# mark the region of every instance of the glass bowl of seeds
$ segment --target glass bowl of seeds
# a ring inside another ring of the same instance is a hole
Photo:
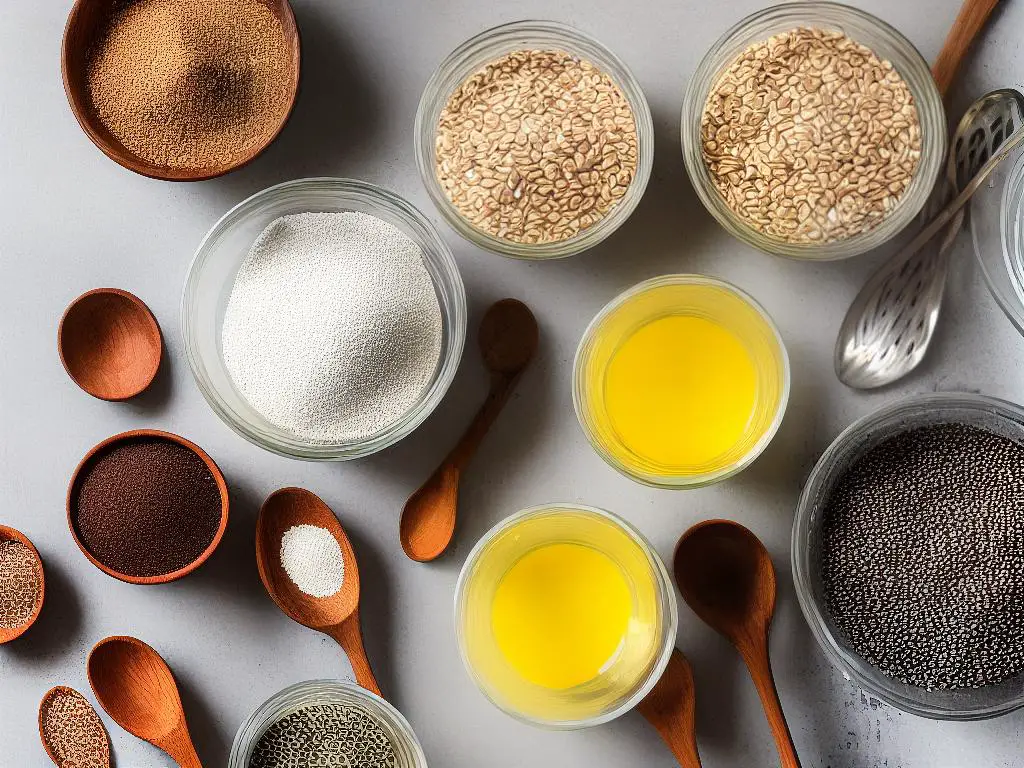
[[[454,257],[435,227],[412,205],[392,192],[359,180],[309,177],[264,189],[231,209],[210,230],[198,248],[185,280],[181,314],[185,352],[197,386],[215,413],[237,433],[262,448],[286,456],[308,460],[337,461],[365,457],[394,444],[415,430],[441,402],[457,371],[466,336],[467,308],[465,289]]]
[[[822,455],[808,478],[797,508],[792,536],[792,566],[797,596],[810,629],[828,659],[849,680],[873,696],[913,715],[946,720],[976,720],[999,716],[1024,705],[1024,581],[1024,407],[976,394],[940,393],[906,398],[861,419],[845,430]]]
[[[238,729],[228,761],[228,768],[287,768],[294,765],[363,766],[378,768],[426,768],[427,764],[423,750],[409,723],[398,710],[382,698],[354,684],[330,680],[310,680],[293,685],[277,693],[257,708]]]
[[[520,21],[490,29],[463,43],[443,61],[426,86],[418,108],[414,133],[417,165],[429,195],[449,224],[468,241],[497,254],[524,259],[553,259],[573,255],[597,245],[622,225],[639,203],[647,184],[653,163],[654,136],[650,109],[640,86],[625,64],[603,45],[571,27],[548,21]]]
[[[913,220],[931,194],[944,162],[947,143],[946,122],[942,101],[925,59],[902,34],[874,16],[846,5],[816,1],[785,3],[754,13],[731,28],[710,48],[687,85],[682,111],[681,138],[687,172],[704,206],[731,235],[764,252],[797,259],[830,260],[855,256],[885,244]]]

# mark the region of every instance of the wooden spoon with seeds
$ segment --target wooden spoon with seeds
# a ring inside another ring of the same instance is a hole
[[[47,716],[54,701],[58,696],[78,698],[95,719],[93,735],[98,738],[97,753],[86,755],[93,760],[89,764],[90,768],[107,768],[111,765],[109,737],[101,721],[93,708],[81,693],[72,688],[57,685],[46,693],[40,703],[38,714],[38,722],[40,737],[45,750],[53,763],[60,768],[77,768],[83,764],[80,759],[87,756],[80,754],[62,754],[67,751],[77,751],[89,747],[78,742],[68,745],[51,743],[55,736],[47,726]],[[68,734],[72,736],[83,734]]]
[[[479,334],[479,346],[486,366],[492,375],[489,395],[462,438],[433,474],[409,499],[403,511],[400,523],[400,539],[403,549],[411,559],[421,562],[434,560],[445,551],[453,537],[456,521],[460,478],[484,437],[507,402],[519,379],[536,352],[539,336],[536,320],[527,306],[516,299],[503,299],[492,305],[482,319]]]
[[[38,551],[26,535],[14,528],[0,525],[0,544],[9,541],[15,541],[26,547],[36,561],[39,580],[39,593],[31,615],[17,627],[9,628],[0,627],[0,646],[23,635],[35,623],[41,612],[45,597],[45,576],[42,561]]]
[[[358,685],[378,695],[382,695],[367,658],[363,642],[359,609],[360,587],[359,574],[353,547],[338,519],[328,505],[308,490],[292,487],[275,491],[262,505],[257,523],[256,536],[256,551],[259,574],[269,596],[282,611],[295,622],[328,635],[338,642],[347,655]],[[282,537],[291,527],[305,524],[325,529],[333,535],[341,549],[344,565],[344,577],[341,589],[330,597],[315,597],[302,592],[285,571],[281,561]]]
[[[150,743],[167,753],[182,768],[203,768],[189,733],[178,688],[170,668],[159,654],[147,644],[133,637],[117,636],[101,640],[92,650],[86,662],[90,684],[99,703],[115,722],[134,736]]]

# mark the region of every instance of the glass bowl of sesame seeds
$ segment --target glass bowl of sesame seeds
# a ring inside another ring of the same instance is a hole
[[[653,164],[654,134],[650,110],[641,87],[624,63],[602,44],[569,26],[547,21],[521,21],[492,28],[463,43],[443,61],[426,86],[417,111],[414,135],[417,165],[429,195],[447,222],[462,236],[481,248],[509,257],[540,260],[567,257],[598,245],[627,220],[644,194]]]
[[[310,680],[285,688],[260,705],[243,723],[236,734],[228,761],[228,768],[284,768],[295,764],[340,765],[383,766],[390,768],[426,768],[427,762],[422,748],[410,724],[396,708],[382,698],[352,683],[332,680]]]
[[[929,197],[945,162],[947,130],[942,100],[926,61],[904,35],[871,14],[840,4],[813,0],[780,4],[755,13],[739,22],[712,45],[688,82],[682,109],[681,138],[685,165],[696,192],[707,209],[730,234],[763,252],[797,259],[832,260],[856,256],[889,242],[915,218]]]
[[[1014,577],[1024,527],[1013,522],[1016,501],[1024,498],[1020,466],[987,464],[986,441],[1004,442],[1024,455],[1024,408],[1016,404],[972,393],[936,393],[906,398],[863,417],[842,432],[820,457],[804,486],[794,520],[791,556],[795,589],[804,616],[823,653],[845,678],[876,698],[911,714],[938,720],[977,720],[1000,716],[1024,706],[1024,644],[1019,640],[1017,600],[1006,596],[1024,587],[1024,577]],[[984,489],[993,476],[1015,487],[1014,500],[993,504],[975,497],[961,518],[950,512],[948,499]],[[937,483],[928,478],[928,468],[940,462],[947,467]],[[983,441],[965,452],[956,443],[968,434]],[[880,476],[865,482],[865,468],[885,467]],[[893,513],[888,489],[894,488],[902,507]],[[871,501],[855,510],[847,503],[852,497]],[[890,468],[917,461],[911,474]],[[853,574],[837,582],[835,573]]]

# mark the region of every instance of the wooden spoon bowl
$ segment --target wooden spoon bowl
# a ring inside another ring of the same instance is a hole
[[[89,291],[75,299],[65,311],[58,328],[58,349],[61,361],[67,373],[80,388],[96,398],[109,401],[123,401],[140,394],[151,384],[159,369],[163,350],[160,328],[154,316],[145,303],[129,292],[113,288],[102,288]]]
[[[172,433],[156,430],[134,430],[112,436],[93,447],[81,461],[72,474],[66,498],[66,514],[68,527],[76,544],[89,561],[100,570],[112,577],[126,583],[142,585],[164,584],[183,578],[202,566],[212,555],[221,542],[228,523],[230,502],[229,493],[224,475],[211,457],[197,445],[186,439]],[[165,574],[153,576],[134,576],[117,571],[96,558],[81,539],[75,524],[75,509],[79,487],[92,465],[98,458],[119,445],[135,441],[155,438],[170,441],[190,450],[203,461],[218,487],[221,499],[221,517],[217,532],[205,550],[191,563],[178,570]]]
[[[289,119],[297,97],[300,74],[300,37],[293,11],[288,0],[260,0],[275,16],[283,28],[286,45],[290,48],[292,63],[289,85],[289,102],[275,131],[261,144],[256,145],[245,155],[230,163],[201,169],[173,168],[157,165],[140,157],[123,145],[109,130],[98,117],[90,99],[87,77],[90,50],[99,40],[114,9],[120,4],[122,0],[77,0],[71,10],[65,29],[61,54],[61,66],[65,92],[72,111],[82,129],[93,143],[112,160],[131,171],[153,178],[170,181],[200,181],[220,176],[244,166],[261,154],[277,137]]]
[[[40,582],[40,592],[32,614],[20,627],[6,629],[0,627],[0,645],[7,643],[23,635],[35,622],[38,618],[43,606],[45,595],[45,578],[42,560],[36,548],[26,536],[14,528],[0,525],[0,542],[9,541],[16,541],[27,547],[36,560]]]
[[[259,573],[268,594],[281,611],[297,623],[328,635],[335,639],[347,654],[358,684],[377,695],[381,693],[370,666],[363,644],[359,613],[360,581],[354,550],[342,526],[332,510],[318,496],[304,489],[291,487],[279,490],[269,496],[261,508],[256,531],[256,554]],[[281,544],[284,533],[294,526],[304,524],[325,529],[333,535],[341,549],[344,565],[344,577],[341,589],[330,597],[314,597],[301,591],[288,575],[281,562]]]
[[[133,637],[117,636],[102,640],[94,646],[87,660],[88,678],[97,700],[110,717],[129,733],[156,746],[168,754],[183,768],[202,768],[189,733],[178,688],[171,670],[161,656],[147,644]]]
[[[46,752],[52,762],[60,768],[75,768],[74,765],[66,766],[55,752],[48,739],[45,726],[45,720],[52,698],[59,694],[82,696],[79,692],[66,686],[56,686],[48,691],[43,697],[40,704],[38,714],[38,723],[40,738]],[[109,736],[101,721],[100,726],[105,747],[105,759],[102,764],[107,768],[111,765],[110,758]]]

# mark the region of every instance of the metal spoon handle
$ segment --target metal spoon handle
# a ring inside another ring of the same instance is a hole
[[[1016,131],[999,147],[999,151],[988,160],[959,194],[934,218],[919,232],[917,236],[893,258],[893,262],[907,260],[932,239],[967,203],[998,165],[1004,161],[1008,156],[1024,139],[1024,127]]]

